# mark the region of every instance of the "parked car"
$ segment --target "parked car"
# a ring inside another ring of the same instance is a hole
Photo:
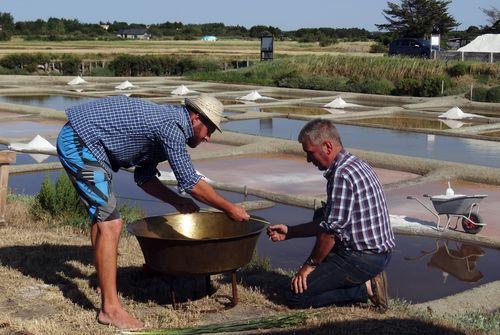
[[[430,41],[424,39],[408,38],[401,38],[395,40],[389,44],[389,55],[404,55],[416,57],[421,57],[430,58],[431,54],[431,46]]]

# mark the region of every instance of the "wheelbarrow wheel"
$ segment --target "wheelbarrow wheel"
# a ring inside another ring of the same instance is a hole
[[[466,217],[462,218],[462,226],[464,230],[466,233],[475,234],[479,233],[482,230],[483,226],[481,225],[476,224],[478,223],[482,223],[482,219],[480,215],[476,213],[471,213],[469,217],[468,218]]]

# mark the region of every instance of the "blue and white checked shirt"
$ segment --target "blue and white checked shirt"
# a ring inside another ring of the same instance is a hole
[[[379,252],[384,252],[392,249],[395,245],[394,237],[391,226],[385,196],[380,181],[374,170],[365,162],[344,150],[337,155],[331,167],[323,174],[327,180],[327,202],[324,213],[324,217],[320,225],[325,231],[335,234],[346,248],[354,250],[361,250]]]
[[[160,105],[140,99],[129,98],[125,96],[115,96],[96,100],[69,108],[66,111],[70,124],[86,145],[111,175],[110,167],[115,172],[122,168],[135,167],[134,179],[139,185],[159,174],[157,164],[168,159],[181,191],[191,191],[201,178],[195,171],[191,159],[186,150],[186,142],[194,133],[189,117],[188,111],[182,105]]]

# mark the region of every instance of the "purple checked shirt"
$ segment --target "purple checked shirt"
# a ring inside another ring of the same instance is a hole
[[[331,166],[324,174],[327,181],[327,201],[323,219],[320,225],[326,232],[332,233],[340,239],[342,244],[348,249],[378,252],[386,252],[395,246],[394,236],[391,226],[385,196],[380,181],[374,170],[366,162],[342,149]]]

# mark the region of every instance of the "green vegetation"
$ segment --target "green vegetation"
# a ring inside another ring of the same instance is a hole
[[[412,37],[421,38],[425,36],[429,36],[436,28],[440,33],[445,35],[453,28],[460,24],[448,13],[448,7],[452,0],[402,0],[400,4],[392,2],[387,2],[388,8],[382,12],[388,23],[384,24],[378,24],[377,27],[381,30],[386,30],[393,33],[398,36],[405,37]]]
[[[122,334],[127,335],[182,335],[197,334],[220,333],[228,332],[235,333],[260,329],[283,328],[292,328],[304,325],[309,317],[317,315],[318,312],[308,313],[301,311],[285,314],[281,314],[244,321],[228,322],[195,327],[152,330],[142,331],[122,331]]]
[[[255,25],[248,29],[241,25],[231,26],[221,23],[185,24],[181,22],[167,22],[149,25],[137,23],[118,22],[82,23],[75,19],[56,18],[52,17],[47,20],[39,19],[32,21],[20,21],[14,22],[14,17],[9,13],[0,13],[0,24],[4,32],[0,34],[0,39],[8,40],[13,36],[21,36],[27,40],[53,41],[86,40],[113,40],[120,39],[117,35],[120,31],[128,29],[141,29],[148,32],[155,39],[190,40],[197,39],[205,35],[214,35],[220,38],[230,39],[235,38],[242,39],[259,38],[263,35],[272,35],[279,40],[285,39],[306,42],[318,42],[328,45],[339,39],[354,41],[362,41],[372,38],[375,34],[364,29],[354,28],[305,28],[292,31],[283,31],[277,27],[261,25]]]
[[[302,56],[283,58],[270,62],[263,62],[244,69],[224,71],[198,72],[189,75],[189,79],[200,80],[207,80],[230,83],[245,83],[270,86],[310,89],[346,91],[379,94],[409,95],[430,97],[450,93],[465,93],[466,89],[457,82],[453,81],[448,72],[458,76],[463,72],[463,66],[439,61],[431,61],[423,59],[402,58],[339,56],[324,55],[322,56]],[[466,63],[466,76],[488,76],[488,82],[496,83],[500,72],[498,64],[478,63]]]
[[[206,58],[185,57],[165,55],[141,55],[137,56],[129,55],[119,55],[109,64],[109,68],[116,76],[146,76],[154,75],[158,76],[167,75],[182,75],[190,72],[197,71],[211,72],[223,69],[223,63],[214,59]]]
[[[473,101],[484,102],[499,103],[500,101],[500,86],[497,86],[490,88],[485,87],[481,86],[477,86],[479,87],[474,87],[472,91],[472,99]],[[470,99],[470,92],[466,93],[466,97]]]
[[[484,314],[476,312],[462,315],[457,318],[457,323],[467,328],[477,330],[475,331],[485,332],[493,334],[500,334],[500,312],[498,311],[492,314]]]
[[[89,230],[90,222],[86,209],[80,200],[73,186],[65,173],[60,173],[54,184],[47,175],[43,181],[39,192],[30,203],[30,213],[33,218],[39,220],[46,220],[55,225],[69,225],[83,231]],[[144,215],[138,207],[132,207],[125,205],[121,205],[119,210],[125,222],[130,222],[140,218]]]

